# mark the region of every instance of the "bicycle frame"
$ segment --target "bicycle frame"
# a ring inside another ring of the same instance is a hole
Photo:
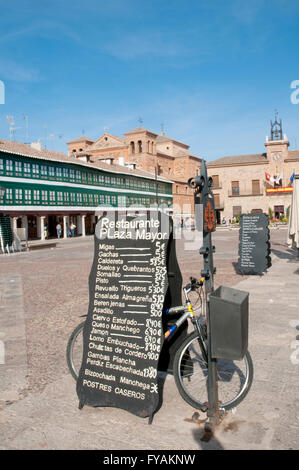
[[[207,345],[204,339],[204,333],[202,330],[202,326],[199,320],[195,315],[191,302],[189,298],[189,293],[194,290],[197,290],[190,284],[183,288],[184,295],[186,300],[186,305],[171,308],[164,312],[167,314],[172,314],[177,313],[184,312],[182,316],[165,332],[164,337],[165,340],[169,339],[186,320],[190,318],[193,325],[198,334],[199,343],[204,360],[208,363],[208,356]],[[201,301],[201,311],[203,306],[203,300],[200,295]]]

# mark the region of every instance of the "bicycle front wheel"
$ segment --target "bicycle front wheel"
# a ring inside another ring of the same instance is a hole
[[[83,332],[84,322],[77,326],[71,335],[68,341],[66,353],[66,358],[68,367],[74,379],[77,380],[79,375],[79,373],[81,366],[83,354]]]
[[[174,360],[174,376],[176,384],[180,394],[185,401],[193,407],[197,409],[201,409],[208,404],[207,382],[208,380],[208,368],[207,363],[203,357],[199,342],[199,338],[197,332],[192,332],[184,341],[176,353]],[[246,396],[251,386],[253,378],[253,364],[249,352],[247,352],[242,360],[238,361],[219,359],[217,360],[218,382],[218,396],[220,409],[224,410],[228,410],[237,406]]]

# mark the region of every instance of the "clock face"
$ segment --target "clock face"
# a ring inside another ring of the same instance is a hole
[[[280,161],[282,157],[282,152],[273,152],[271,155],[272,159],[275,161]]]

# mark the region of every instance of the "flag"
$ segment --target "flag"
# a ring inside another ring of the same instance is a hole
[[[270,177],[271,178],[269,173],[266,172],[265,175],[266,181],[270,181]]]
[[[283,172],[282,172],[277,176],[275,177],[274,182],[277,184],[279,184],[280,181],[283,177]]]
[[[290,178],[290,182],[293,183],[295,176],[295,170],[294,170]]]

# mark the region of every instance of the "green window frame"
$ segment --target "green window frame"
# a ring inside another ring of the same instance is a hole
[[[48,191],[44,190],[42,190],[42,203],[47,203],[48,201]]]
[[[58,180],[62,180],[62,168],[58,167],[56,167],[56,177]]]
[[[40,191],[38,190],[33,190],[33,199],[34,203],[39,203],[40,201]]]
[[[55,191],[49,191],[49,203],[52,204],[56,203],[56,198]]]
[[[22,162],[20,161],[15,161],[15,172],[17,176],[23,175],[22,174]]]
[[[6,174],[8,175],[12,175],[13,173],[13,160],[6,160]]]
[[[40,168],[39,170],[39,165],[37,164],[32,164],[32,176],[38,178],[39,176]]]
[[[48,175],[48,169],[47,165],[41,165],[41,176],[42,178],[46,178]]]
[[[13,190],[11,188],[7,188],[5,192],[5,202],[9,204],[13,203]]]
[[[57,198],[57,202],[58,204],[62,204],[63,202],[63,192],[61,191],[57,191],[56,198]]]
[[[20,188],[16,188],[15,191],[15,199],[16,203],[22,202],[23,198],[23,190]]]
[[[124,207],[126,206],[127,198],[127,197],[123,195],[119,195],[121,196],[118,196],[118,204],[120,207]]]
[[[31,204],[31,198],[32,194],[31,189],[26,189],[25,188],[24,193],[25,204]]]
[[[75,180],[75,171],[74,169],[70,169],[69,172],[69,177],[71,182],[74,182]]]
[[[25,176],[30,176],[31,172],[31,167],[30,163],[26,162],[24,162],[24,176],[27,177]]]

